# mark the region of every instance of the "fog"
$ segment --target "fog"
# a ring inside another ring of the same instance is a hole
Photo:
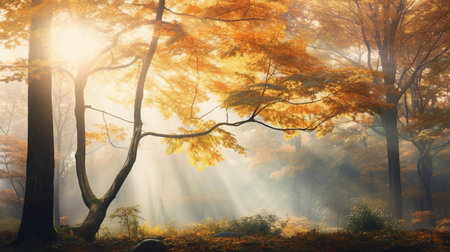
[[[140,206],[140,223],[153,226],[170,224],[179,227],[207,219],[220,220],[225,218],[230,220],[255,214],[263,210],[271,212],[282,218],[291,217],[303,217],[321,227],[345,227],[345,217],[353,206],[364,202],[387,208],[388,191],[385,146],[379,135],[354,123],[342,121],[338,123],[334,132],[322,138],[317,138],[314,132],[303,132],[291,139],[286,140],[282,132],[274,131],[255,124],[249,124],[235,128],[228,128],[247,151],[247,155],[241,155],[229,150],[224,150],[224,160],[216,166],[201,171],[190,165],[184,152],[166,155],[166,145],[161,138],[147,137],[141,141],[136,162],[130,174],[109,209],[107,216],[118,207]],[[88,146],[87,167],[89,181],[95,194],[100,197],[108,189],[126,157],[128,136],[124,141],[111,139],[102,143],[95,141]],[[68,165],[60,184],[60,213],[63,225],[75,225],[81,223],[89,210],[84,206],[76,177],[73,158],[75,145],[66,144],[68,156]],[[423,203],[420,184],[415,167],[417,156],[409,143],[404,141],[400,144],[403,151],[402,164],[405,201],[406,223],[411,222],[411,216]],[[23,85],[13,84],[1,92],[8,100],[2,100],[3,111],[10,111],[14,108],[9,134],[25,140],[26,136],[24,104],[26,104]],[[443,200],[435,200],[436,211],[443,217],[448,216],[448,202],[445,197],[450,190],[447,182],[450,178],[447,154],[435,158],[435,195],[444,195]],[[115,92],[97,87],[88,93],[88,104],[123,118],[131,118],[124,108],[107,99],[100,99],[95,95],[99,92]],[[144,110],[144,122],[151,125],[152,129],[167,133],[176,128],[177,121],[172,119],[165,121],[153,110]],[[93,124],[114,123],[127,129],[129,124],[110,116],[103,117],[100,112],[89,110],[87,114],[89,132],[99,130]],[[1,215],[6,220],[18,220],[21,213],[9,205],[6,196],[2,196]],[[102,225],[114,231],[120,231],[120,223],[107,217]],[[73,141],[74,124],[70,122],[63,141]],[[11,184],[3,179],[0,183],[0,191],[11,189]],[[2,113],[2,128],[8,123],[7,113]],[[212,117],[221,117],[218,112]],[[69,97],[65,102],[71,104]]]
[[[111,211],[120,206],[140,206],[142,221],[151,225],[159,225],[172,224],[181,225],[199,222],[207,218],[211,218],[219,220],[223,218],[234,219],[244,216],[252,215],[261,210],[267,210],[282,217],[294,215],[299,217],[314,210],[310,208],[316,204],[309,199],[300,197],[296,198],[293,194],[310,189],[304,187],[294,178],[274,178],[273,173],[282,168],[282,164],[271,164],[272,169],[256,166],[258,152],[269,150],[249,149],[247,157],[235,153],[231,151],[225,151],[225,160],[215,167],[209,167],[202,171],[190,165],[185,154],[181,153],[170,155],[166,155],[166,146],[159,138],[147,138],[141,142],[137,160],[130,174],[109,210]],[[114,152],[114,155],[96,155],[95,166],[88,165],[88,175],[94,191],[98,195],[103,194],[110,185],[121,164],[126,157],[126,151],[106,145],[99,152]],[[62,216],[69,216],[68,224],[75,224],[81,222],[87,213],[87,209],[83,205],[76,180],[75,172],[73,169],[64,180],[64,189],[61,194]],[[255,128],[249,125],[239,129],[234,130],[239,140],[251,143],[255,137]],[[283,133],[272,134],[276,142],[284,142]],[[104,225],[118,225],[116,221],[106,218]],[[289,145],[292,149],[287,151],[292,155],[294,146]],[[273,145],[270,141],[267,146]],[[258,126],[259,130],[265,131]],[[294,184],[296,188],[292,191]]]

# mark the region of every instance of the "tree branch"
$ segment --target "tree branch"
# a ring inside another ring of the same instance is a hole
[[[106,121],[105,114],[104,112],[102,118],[103,118],[103,122],[104,122],[107,135],[107,138],[109,142],[114,148],[123,149],[128,149],[125,147],[121,147],[114,144],[111,139],[110,136],[108,125]]]
[[[90,105],[86,105],[85,108],[88,109],[89,109],[100,112],[121,120],[125,122],[133,124],[134,122],[123,118],[112,114],[103,110],[95,108]]]
[[[173,14],[181,16],[186,16],[201,20],[207,20],[225,22],[233,22],[252,21],[268,21],[267,19],[259,18],[251,18],[233,19],[222,19],[210,17],[200,17],[190,14],[186,13],[182,13],[174,11],[166,7],[164,9]]]
[[[135,57],[134,57],[132,61],[126,64],[114,66],[110,66],[100,67],[94,69],[89,72],[88,74],[92,74],[101,71],[108,71],[120,69],[128,67],[135,63],[138,59],[142,59],[141,57],[137,56]]]

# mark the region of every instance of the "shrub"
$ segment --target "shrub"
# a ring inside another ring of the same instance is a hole
[[[196,223],[191,227],[192,231],[196,232],[211,233],[217,233],[230,230],[229,229],[230,224],[229,226],[230,221],[226,219],[218,220],[211,218],[207,218],[203,220],[202,219],[201,223]]]
[[[363,206],[358,206],[354,208],[349,214],[346,228],[349,232],[355,233],[362,232],[368,232],[379,231],[388,228],[387,221],[387,216],[381,211],[370,207],[366,205],[361,205]]]
[[[281,229],[277,228],[276,224],[279,218],[275,215],[266,211],[262,211],[261,213],[256,214],[253,216],[248,216],[242,217],[237,220],[230,221],[229,225],[229,229],[238,233],[245,235],[273,235],[281,233]]]

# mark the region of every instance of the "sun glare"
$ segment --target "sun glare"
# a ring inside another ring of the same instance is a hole
[[[64,61],[71,63],[80,63],[80,61],[87,60],[93,56],[100,48],[100,41],[93,33],[83,29],[77,25],[68,26],[62,27],[58,30],[57,30],[53,40],[53,46],[58,58]]]

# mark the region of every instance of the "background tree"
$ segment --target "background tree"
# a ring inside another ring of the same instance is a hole
[[[444,148],[450,143],[448,140],[448,130],[450,123],[448,117],[449,111],[448,80],[449,64],[447,57],[435,62],[419,74],[420,78],[412,84],[408,92],[405,93],[404,98],[401,103],[402,106],[400,111],[402,127],[401,132],[406,134],[405,138],[413,143],[419,153],[419,157],[417,163],[417,171],[424,190],[424,202],[423,211],[433,211],[432,194],[433,158]]]
[[[55,83],[53,95],[53,100],[54,106],[53,110],[54,122],[55,155],[55,167],[54,202],[54,223],[56,227],[60,227],[60,193],[62,181],[69,168],[73,166],[73,161],[72,156],[74,152],[75,142],[75,125],[73,114],[74,103],[73,100],[73,89],[66,87],[71,84],[68,80],[61,79]]]
[[[25,107],[23,103],[24,95],[19,84],[8,84],[9,86],[3,86],[0,94],[1,104],[1,114],[4,116],[0,118],[0,179],[8,184],[11,187],[0,191],[2,205],[13,210],[14,217],[20,217],[22,213],[23,201],[25,186],[26,143],[22,131],[17,130],[17,128],[23,127],[25,116]]]
[[[398,105],[402,97],[418,78],[420,73],[430,64],[440,59],[448,50],[448,5],[443,1],[408,1],[404,0],[376,1],[367,1],[317,1],[313,3],[305,1],[298,1],[295,9],[300,10],[300,14],[305,16],[297,20],[297,24],[315,40],[311,46],[325,57],[329,58],[333,64],[339,64],[359,66],[375,71],[383,72],[382,76],[374,77],[374,81],[385,88],[385,100],[390,106],[379,113],[386,137],[389,173],[390,203],[392,213],[398,218],[402,218],[402,207],[399,151],[397,122],[399,118],[398,113]]]
[[[26,148],[26,142],[13,136],[0,136],[0,163],[2,167],[0,171],[0,179],[7,182],[11,187],[13,189],[0,191],[0,194],[2,198],[2,203],[13,207],[17,212],[17,216],[21,215],[23,208],[23,199],[25,188],[25,172]]]

